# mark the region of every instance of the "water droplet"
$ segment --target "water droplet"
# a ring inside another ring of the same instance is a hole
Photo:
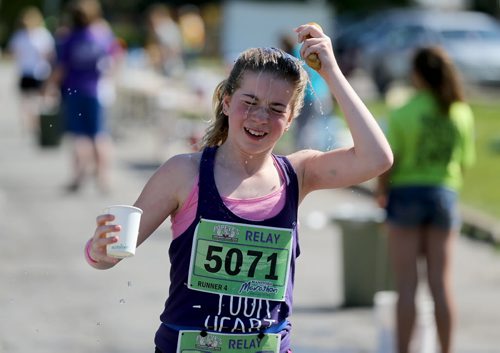
[[[130,281],[127,282],[128,287],[131,287],[132,286],[132,282]]]

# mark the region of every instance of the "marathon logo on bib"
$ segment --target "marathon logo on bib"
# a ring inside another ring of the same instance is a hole
[[[190,289],[214,293],[261,299],[284,301],[288,280],[293,241],[292,229],[259,226],[246,224],[222,222],[201,219],[195,231],[191,256],[188,285]]]
[[[196,348],[201,349],[208,349],[212,351],[221,351],[222,347],[222,341],[221,337],[216,336],[212,334],[208,334],[204,336],[200,335],[196,336]]]
[[[242,284],[239,291],[240,294],[245,293],[267,293],[276,294],[278,290],[274,287],[272,283],[268,282],[259,281],[255,281],[251,280],[253,281],[249,281]]]
[[[214,226],[213,233],[214,231],[213,238],[215,240],[219,240],[233,242],[238,242],[238,238],[239,232],[238,228],[235,227],[228,224],[221,224]]]

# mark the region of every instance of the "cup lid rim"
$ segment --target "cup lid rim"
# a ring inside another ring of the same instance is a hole
[[[135,206],[123,204],[114,204],[116,205],[112,205],[105,207],[105,210],[111,208],[115,207],[120,208],[126,208],[133,209],[141,213],[142,215],[143,211],[141,208]]]

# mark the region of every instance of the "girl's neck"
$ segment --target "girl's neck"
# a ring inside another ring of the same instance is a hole
[[[216,163],[223,168],[232,170],[236,172],[248,175],[252,175],[265,168],[268,163],[273,164],[270,151],[259,154],[248,154],[235,147],[229,146],[225,143],[220,146],[217,152]]]

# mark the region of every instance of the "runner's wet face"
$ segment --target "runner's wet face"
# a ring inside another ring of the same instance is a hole
[[[294,88],[288,81],[278,78],[274,75],[269,73],[260,73],[249,72],[245,73],[240,86],[231,97],[226,97],[224,102],[229,118],[229,136],[235,137],[240,142],[254,145],[259,144],[269,146],[274,145],[282,135],[285,130],[290,124],[292,116],[291,111]]]

